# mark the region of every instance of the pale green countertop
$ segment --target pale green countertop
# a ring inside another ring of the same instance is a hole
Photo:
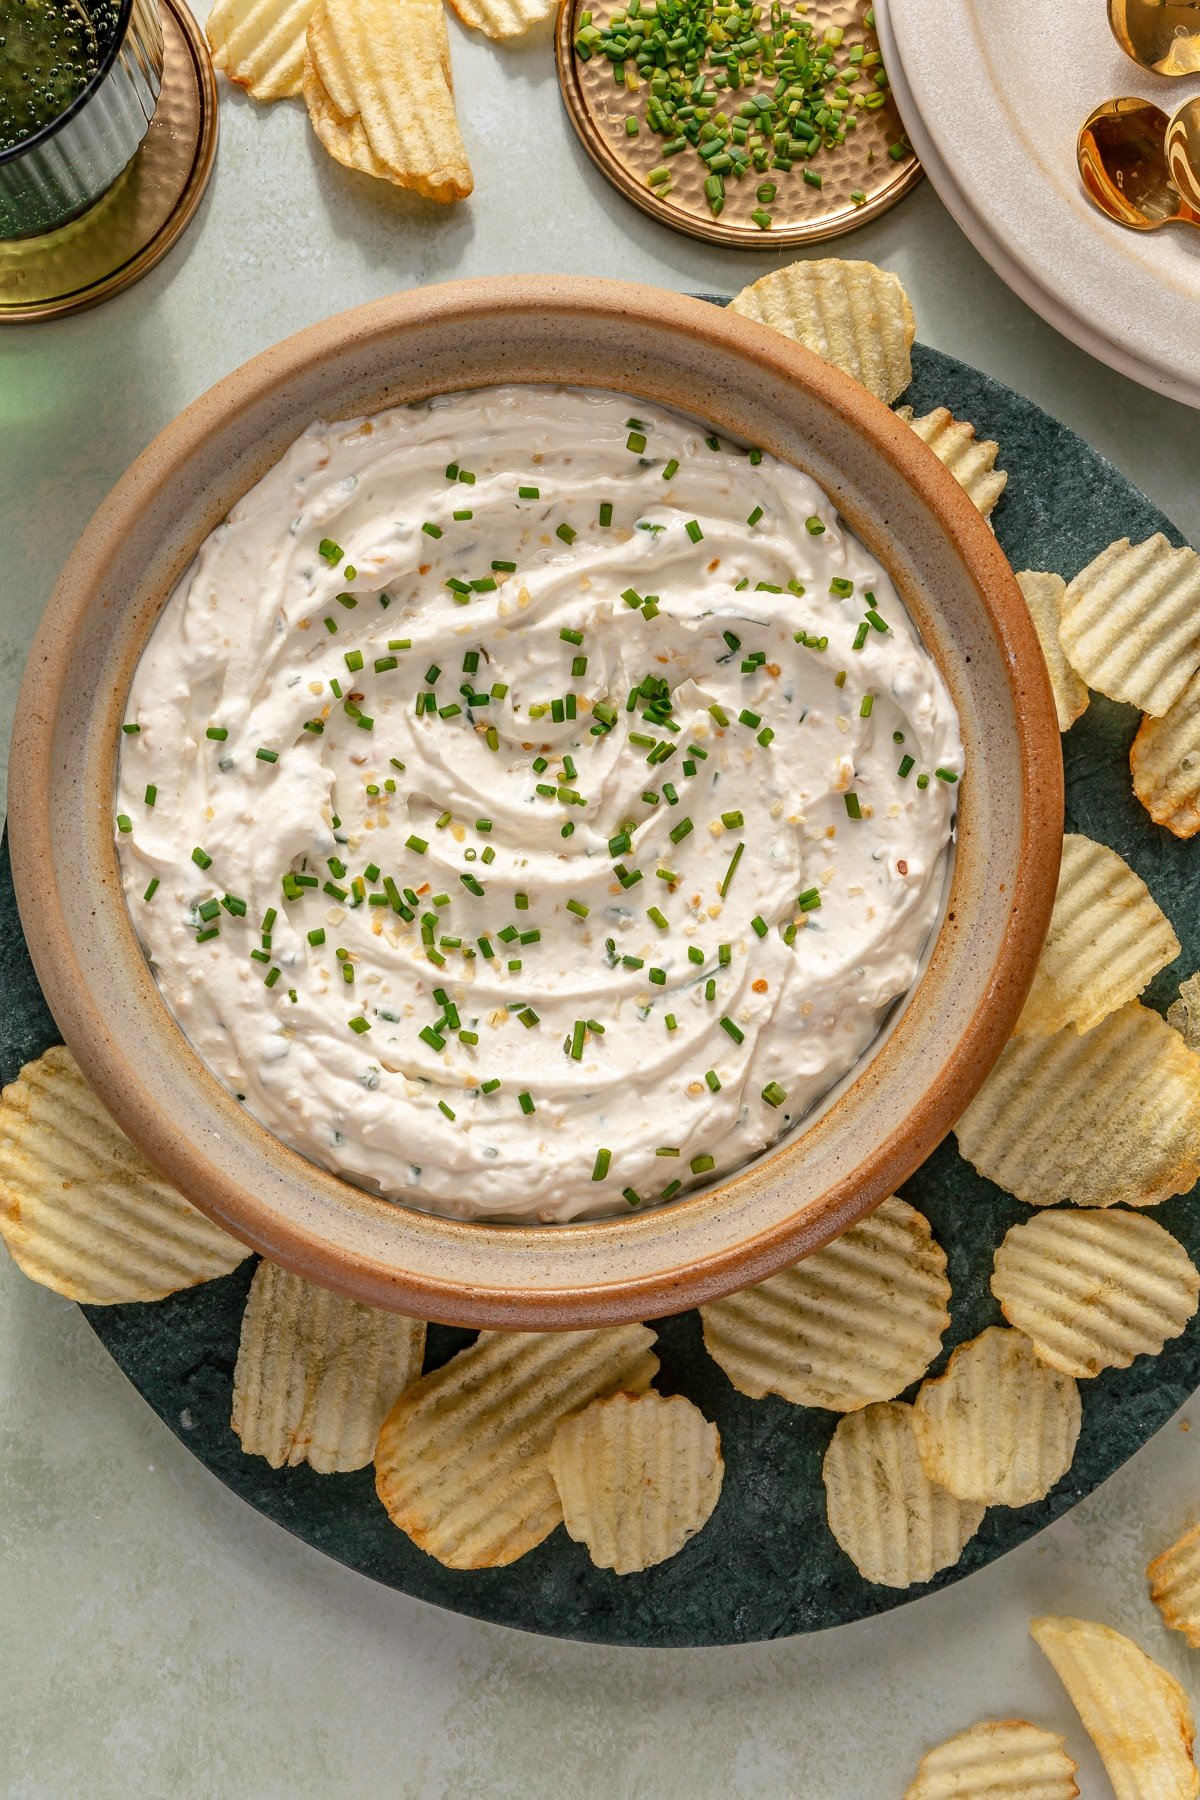
[[[0,1795],[5,1800],[274,1800],[297,1794],[379,1800],[535,1800],[563,1794],[660,1800],[898,1800],[923,1747],[980,1717],[1022,1715],[1067,1728],[1090,1795],[1108,1790],[1057,1682],[1026,1635],[1029,1616],[1049,1609],[1101,1617],[1134,1634],[1200,1697],[1200,1675],[1182,1639],[1163,1630],[1144,1590],[1143,1564],[1200,1513],[1200,1444],[1186,1433],[1195,1402],[1105,1487],[1048,1533],[966,1583],[872,1622],[774,1646],[688,1652],[606,1650],[536,1639],[444,1614],[350,1574],[251,1512],[190,1457],[115,1369],[73,1306],[30,1285],[5,1261],[0,1264]],[[657,227],[607,189],[578,148],[560,107],[548,39],[498,52],[451,25],[456,85],[478,187],[468,204],[443,211],[342,172],[315,145],[299,105],[260,110],[222,86],[222,144],[212,188],[184,242],[139,286],[97,311],[46,326],[0,327],[0,715],[7,727],[31,633],[69,546],[112,482],[157,430],[221,374],[290,331],[367,298],[449,277],[530,270],[625,276],[684,290],[733,290],[775,259],[713,250]],[[921,339],[990,371],[1056,413],[1117,463],[1200,544],[1200,417],[1101,368],[1057,336],[1002,288],[925,186],[884,220],[834,247],[896,268],[910,289]]]

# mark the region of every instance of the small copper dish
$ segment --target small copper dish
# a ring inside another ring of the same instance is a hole
[[[601,28],[616,10],[617,0],[561,0],[556,29],[556,58],[561,94],[577,135],[593,163],[624,196],[661,223],[708,242],[768,252],[774,248],[814,242],[840,235],[886,212],[918,183],[923,174],[891,95],[877,110],[863,112],[844,144],[819,154],[810,166],[822,185],[807,182],[799,159],[789,171],[769,170],[727,182],[724,211],[714,218],[704,191],[707,168],[691,147],[670,159],[671,183],[667,193],[648,184],[649,173],[663,163],[662,139],[646,125],[647,86],[633,94],[614,82],[613,65],[602,54],[583,61],[574,48],[582,14],[587,11]],[[826,29],[839,30],[871,52],[879,51],[876,33],[863,24],[869,9],[864,0],[815,0],[802,15],[820,39]],[[777,191],[769,206],[771,226],[763,230],[752,218],[760,182],[769,181]],[[638,135],[629,136],[625,120],[637,117]],[[730,105],[754,91],[730,91]]]

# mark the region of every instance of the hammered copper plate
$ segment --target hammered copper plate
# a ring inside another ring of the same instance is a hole
[[[0,241],[0,324],[38,320],[82,310],[126,288],[153,267],[172,246],[191,219],[206,188],[215,157],[218,133],[216,82],[203,34],[184,0],[161,0],[164,47],[163,83],[156,111],[139,151],[113,187],[84,215],[52,232],[37,237]]]
[[[820,189],[805,182],[799,161],[791,171],[770,171],[727,183],[725,210],[714,220],[704,193],[705,165],[691,149],[670,159],[672,186],[666,198],[646,184],[649,171],[662,164],[661,139],[645,124],[646,86],[634,95],[614,81],[611,62],[600,54],[584,63],[573,50],[580,13],[589,11],[595,24],[604,27],[622,0],[561,0],[556,29],[556,57],[560,87],[570,119],[588,155],[610,182],[644,212],[675,229],[710,242],[761,250],[818,241],[840,235],[887,211],[920,181],[922,168],[911,149],[899,161],[889,156],[890,145],[908,141],[893,98],[874,112],[860,112],[858,126],[838,149],[823,153],[811,166],[824,178]],[[820,36],[828,26],[844,29],[848,43],[863,42],[868,50],[879,50],[875,31],[865,29],[865,0],[815,0],[796,8]],[[764,231],[752,221],[758,184],[769,179],[778,190],[769,207],[773,225]],[[625,119],[636,114],[641,128],[636,138],[626,134]],[[857,190],[866,196],[858,205],[849,197]]]

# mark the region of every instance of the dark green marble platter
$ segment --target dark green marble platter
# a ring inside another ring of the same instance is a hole
[[[1158,1429],[1200,1383],[1200,1317],[1161,1356],[1083,1383],[1083,1426],[1073,1469],[1044,1502],[1020,1509],[992,1509],[958,1565],[926,1585],[900,1593],[863,1582],[825,1525],[820,1468],[836,1415],[741,1397],[704,1353],[695,1312],[657,1322],[664,1391],[684,1391],[719,1425],[726,1465],[723,1493],[711,1523],[674,1559],[644,1574],[619,1577],[595,1568],[562,1528],[513,1567],[463,1573],[442,1568],[390,1524],[374,1493],[373,1470],[323,1477],[306,1468],[272,1471],[263,1460],[243,1455],[228,1423],[240,1319],[253,1265],[159,1304],[83,1309],[92,1328],[150,1405],[200,1460],[249,1504],[320,1550],[378,1581],[466,1615],[557,1636],[614,1644],[692,1646],[772,1639],[861,1619],[963,1578],[1047,1526],[1107,1477]],[[1073,574],[1116,536],[1138,539],[1161,529],[1177,544],[1181,536],[1121,474],[1028,400],[950,358],[917,346],[908,400],[920,414],[941,403],[1000,443],[1010,483],[994,515],[995,531],[1014,565]],[[1184,944],[1180,961],[1156,979],[1146,998],[1163,1011],[1183,976],[1200,965],[1200,847],[1178,842],[1151,822],[1131,793],[1126,755],[1138,719],[1133,710],[1096,699],[1065,740],[1068,824],[1117,848],[1148,882]],[[1009,1226],[1030,1213],[969,1168],[949,1139],[901,1191],[928,1216],[949,1258],[953,1321],[943,1352],[1000,1318],[988,1285],[994,1249]],[[10,1081],[23,1063],[57,1039],[20,936],[6,853],[0,854],[0,1080]],[[1200,1208],[1179,1198],[1154,1213],[1200,1259]],[[427,1368],[441,1364],[470,1334],[436,1326],[429,1333]]]

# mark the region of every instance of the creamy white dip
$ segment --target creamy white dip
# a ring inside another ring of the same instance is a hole
[[[117,840],[128,905],[166,1002],[203,1060],[265,1126],[311,1159],[386,1196],[445,1214],[558,1221],[649,1205],[727,1173],[771,1144],[853,1066],[914,977],[942,899],[962,755],[954,704],[887,576],[805,476],[666,410],[606,392],[514,386],[451,396],[348,423],[313,425],[211,535],[172,595],[134,674],[120,753]]]

